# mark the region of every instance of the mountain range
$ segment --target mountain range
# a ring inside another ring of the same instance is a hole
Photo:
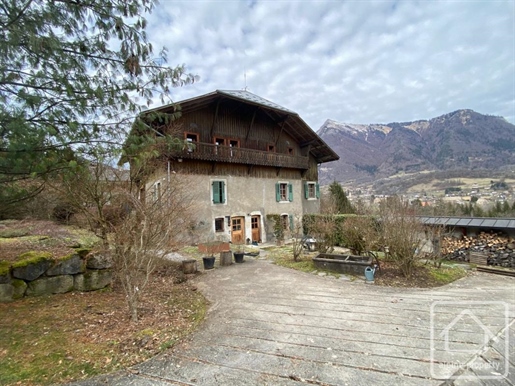
[[[340,160],[322,165],[319,177],[322,185],[335,181],[357,185],[364,184],[400,173],[412,173],[425,171],[464,170],[498,170],[503,167],[515,164],[515,126],[502,117],[480,114],[470,109],[459,110],[428,120],[382,124],[354,124],[338,122],[328,119],[316,133],[340,156]]]

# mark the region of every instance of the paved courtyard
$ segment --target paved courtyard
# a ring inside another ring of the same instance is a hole
[[[447,286],[435,289],[409,289],[389,288],[304,273],[276,266],[266,260],[247,258],[245,263],[216,269],[199,276],[196,280],[198,286],[212,303],[206,321],[189,339],[165,353],[129,370],[76,383],[83,386],[104,385],[378,385],[438,385],[442,384],[469,385],[515,385],[515,278],[478,273]]]

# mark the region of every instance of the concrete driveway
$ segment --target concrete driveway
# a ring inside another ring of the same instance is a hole
[[[246,263],[214,269],[197,278],[198,286],[212,303],[205,324],[186,341],[167,352],[130,370],[77,383],[84,386],[103,385],[366,385],[437,385],[444,383],[459,385],[515,385],[515,278],[497,276],[479,273],[438,289],[409,289],[389,288],[304,273],[276,266],[267,261],[246,257]]]

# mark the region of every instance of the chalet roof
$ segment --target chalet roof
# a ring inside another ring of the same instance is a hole
[[[421,216],[419,218],[423,224],[430,225],[440,225],[462,227],[471,227],[495,229],[515,229],[515,219],[505,218],[489,218],[467,217],[431,217]]]
[[[339,156],[304,122],[297,113],[252,93],[244,90],[216,90],[216,91],[196,97],[181,101],[174,104],[154,109],[155,110],[166,110],[180,104],[182,112],[187,112],[196,110],[212,104],[218,100],[225,99],[230,99],[247,104],[254,105],[261,109],[276,122],[284,122],[284,130],[299,140],[301,147],[310,146],[310,153],[314,156],[318,163],[323,163],[338,160]]]

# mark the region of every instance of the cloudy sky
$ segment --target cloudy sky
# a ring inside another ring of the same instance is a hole
[[[149,39],[157,47],[168,47],[170,65],[185,64],[188,71],[201,77],[198,83],[174,90],[172,97],[175,102],[221,89],[244,89],[295,111],[316,131],[328,118],[347,123],[389,123],[432,118],[458,109],[467,108],[485,114],[504,116],[510,123],[515,123],[515,1],[509,0],[413,1],[409,0],[359,1],[228,0],[224,1],[161,0],[154,12],[147,17]]]

